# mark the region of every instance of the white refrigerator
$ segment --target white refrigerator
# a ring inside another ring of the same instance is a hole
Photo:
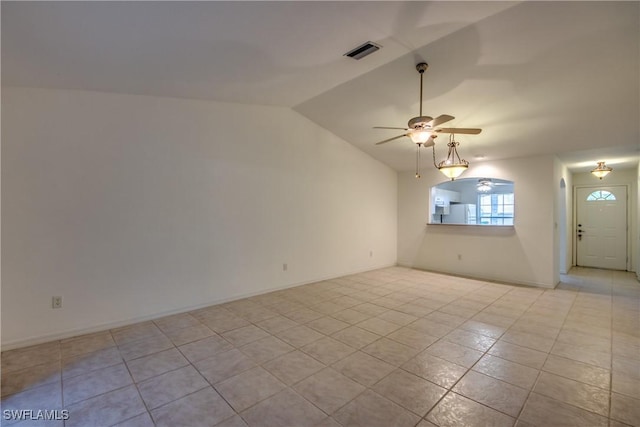
[[[477,222],[476,218],[477,214],[475,204],[450,204],[450,210],[448,215],[443,215],[442,220],[443,223],[452,224],[476,224]]]

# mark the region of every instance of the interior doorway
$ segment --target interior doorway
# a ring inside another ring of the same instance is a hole
[[[627,270],[628,246],[627,242],[628,228],[627,201],[627,186],[600,186],[596,187],[580,187],[576,189],[576,231],[575,235],[576,261],[576,266],[621,270]]]

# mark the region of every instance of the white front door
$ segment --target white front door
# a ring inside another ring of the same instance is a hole
[[[576,238],[577,264],[579,266],[621,270],[626,270],[627,266],[627,186],[604,186],[595,188],[578,188],[576,194],[577,219]]]

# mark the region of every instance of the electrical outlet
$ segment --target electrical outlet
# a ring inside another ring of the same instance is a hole
[[[287,271],[288,269],[288,265],[289,264],[285,263],[283,265],[283,271]]]
[[[371,249],[370,253],[370,257],[373,257],[373,252]]]
[[[459,261],[462,260],[462,255],[460,254],[458,254],[457,257]]]
[[[60,296],[53,296],[52,299],[52,308],[56,309],[58,308],[62,308],[62,297]]]

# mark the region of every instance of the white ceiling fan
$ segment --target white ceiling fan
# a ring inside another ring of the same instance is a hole
[[[476,186],[478,191],[481,192],[487,192],[491,191],[494,187],[494,186],[509,185],[513,185],[513,183],[507,182],[502,182],[493,180],[490,178],[480,178]]]
[[[405,133],[379,142],[375,145],[383,144],[403,137],[409,137],[412,141],[420,146],[428,147],[434,145],[434,139],[439,133],[462,134],[479,134],[482,129],[468,128],[443,128],[438,126],[454,119],[455,117],[444,114],[434,118],[422,115],[422,110],[423,75],[429,65],[423,61],[415,66],[420,75],[420,99],[419,116],[409,119],[407,128],[395,127],[373,127],[376,129],[394,129],[408,131]]]
[[[419,116],[409,119],[407,128],[389,127],[373,127],[377,129],[400,129],[408,132],[379,142],[375,145],[383,144],[404,137],[408,137],[417,145],[416,162],[416,178],[420,178],[420,148],[429,146],[433,147],[433,154],[434,166],[449,178],[453,180],[466,170],[470,164],[465,160],[461,159],[457,152],[457,146],[460,144],[454,140],[454,134],[478,134],[483,130],[476,128],[443,128],[438,126],[454,119],[453,116],[444,114],[434,118],[422,115],[423,74],[428,69],[428,64],[424,62],[416,64],[416,69],[420,75],[420,95]],[[440,133],[450,134],[450,140],[447,145],[449,149],[446,160],[436,164],[435,157],[435,143],[434,139]]]

